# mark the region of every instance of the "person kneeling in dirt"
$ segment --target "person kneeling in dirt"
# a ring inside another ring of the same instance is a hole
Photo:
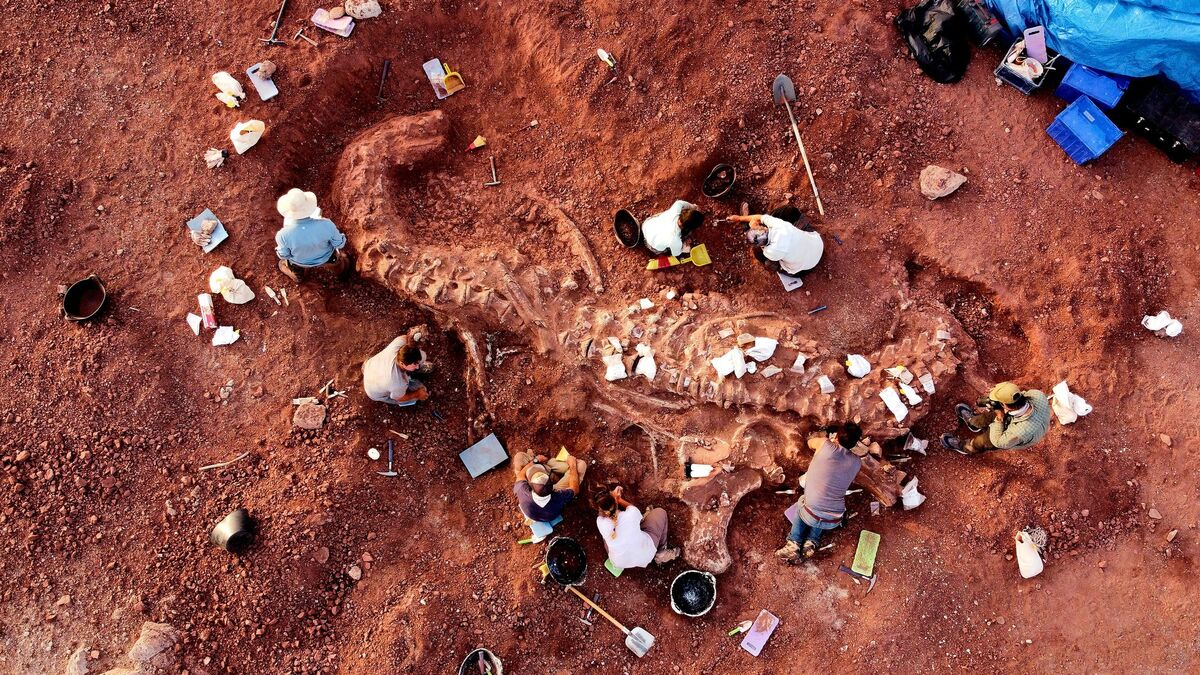
[[[678,549],[667,549],[668,514],[663,508],[653,508],[644,514],[634,505],[623,498],[623,487],[617,486],[611,489],[602,489],[593,496],[592,502],[598,513],[596,523],[604,541],[609,558],[613,565],[623,569],[645,567],[652,562],[663,563],[673,560],[678,554]]]
[[[737,215],[728,217],[729,221],[746,223],[747,240],[754,246],[754,256],[770,270],[798,278],[818,264],[823,256],[824,247],[821,235],[814,231],[804,215],[794,207],[782,207],[774,210],[770,214],[743,216]]]
[[[684,241],[690,238],[691,234],[703,224],[704,215],[697,206],[682,200],[677,200],[665,211],[648,218],[642,223],[642,240],[650,251],[657,255],[680,256],[684,250]]]
[[[298,283],[305,269],[314,268],[329,264],[339,277],[347,271],[350,257],[343,250],[347,240],[332,221],[321,217],[315,194],[293,188],[277,200],[277,210],[284,219],[283,227],[275,234],[279,270]]]
[[[578,494],[587,466],[586,461],[568,455],[565,460],[549,460],[543,455],[532,456],[526,452],[518,452],[513,458],[513,466],[516,479],[513,489],[521,512],[530,521],[552,524],[561,517],[566,505]]]
[[[431,368],[424,353],[414,344],[421,336],[423,329],[418,327],[410,330],[408,334],[397,337],[382,350],[363,363],[363,387],[370,399],[399,406],[410,406],[428,398],[428,391],[424,384],[414,376],[419,372],[429,372]]]
[[[987,396],[978,400],[975,409],[962,401],[955,406],[956,416],[975,435],[965,443],[954,434],[944,434],[941,439],[943,446],[961,454],[970,455],[997,449],[1021,449],[1030,447],[1043,439],[1050,427],[1050,407],[1048,399],[1044,393],[1038,390],[1020,390],[1019,386],[1011,382],[1003,382],[993,387]]]
[[[845,494],[860,470],[862,457],[868,453],[868,446],[859,443],[863,434],[857,424],[850,422],[826,428],[826,436],[813,436],[808,441],[809,448],[815,451],[805,477],[804,495],[797,501],[797,517],[783,547],[776,551],[776,555],[785,562],[795,562],[802,557],[807,559],[815,555],[822,532],[842,525],[845,512]]]

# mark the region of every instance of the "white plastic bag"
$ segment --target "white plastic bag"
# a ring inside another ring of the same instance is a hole
[[[871,366],[869,362],[863,355],[856,354],[852,354],[847,356],[845,364],[850,375],[857,378],[865,377],[871,370]]]
[[[742,350],[735,347],[720,357],[711,360],[711,363],[720,377],[725,377],[731,374],[740,379],[747,371],[747,367]]]
[[[897,422],[902,421],[908,416],[908,409],[901,400],[899,395],[894,388],[889,388],[882,390],[879,394],[886,406],[896,418]]]
[[[1039,554],[1037,546],[1025,532],[1018,532],[1015,537],[1017,559],[1020,573],[1023,578],[1029,578],[1039,575],[1043,570],[1043,562]]]
[[[642,375],[649,381],[653,381],[657,373],[657,365],[654,359],[654,352],[650,347],[644,344],[637,344],[636,351],[640,356],[634,371],[634,375]]]
[[[237,153],[241,155],[256,144],[261,138],[265,130],[265,125],[262,121],[256,120],[251,120],[247,122],[238,122],[230,133],[230,138]]]
[[[918,478],[914,478],[902,488],[901,497],[902,503],[904,510],[912,510],[920,506],[926,500],[926,496],[922,494],[918,491]]]
[[[1153,316],[1149,315],[1145,315],[1142,321],[1142,325],[1146,328],[1157,333],[1161,330],[1161,335],[1168,337],[1175,337],[1182,333],[1183,327],[1181,322],[1172,318],[1168,312],[1164,310]]]
[[[601,358],[606,367],[605,379],[608,381],[615,381],[628,377],[627,371],[623,362],[623,355],[618,353],[605,356]]]
[[[1068,383],[1064,380],[1053,387],[1051,401],[1051,407],[1060,423],[1064,425],[1073,423],[1080,417],[1085,416],[1092,411],[1092,407],[1081,397],[1069,391]]]
[[[774,353],[778,344],[777,340],[765,337],[755,337],[753,346],[746,350],[746,355],[759,362],[763,362],[770,358]]]

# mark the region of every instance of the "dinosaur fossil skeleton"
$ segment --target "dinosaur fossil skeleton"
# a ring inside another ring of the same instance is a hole
[[[784,479],[779,459],[804,463],[807,453],[801,431],[842,419],[857,419],[876,445],[907,433],[881,401],[879,392],[892,385],[882,368],[901,363],[917,376],[928,372],[936,381],[955,372],[962,360],[974,360],[974,344],[943,305],[912,302],[902,286],[898,313],[885,346],[866,356],[877,367],[864,379],[847,378],[839,357],[807,337],[797,320],[773,312],[740,312],[729,298],[718,293],[686,293],[674,298],[661,297],[652,309],[625,306],[623,298],[606,296],[601,271],[589,242],[561,208],[533,193],[522,193],[514,217],[534,223],[569,254],[575,274],[554,280],[550,271],[516,250],[474,249],[420,241],[408,235],[414,218],[395,197],[400,182],[416,182],[447,146],[448,119],[439,111],[417,115],[391,117],[364,131],[346,147],[335,171],[334,199],[357,255],[359,272],[428,309],[460,335],[467,352],[474,433],[483,432],[492,418],[484,388],[490,350],[477,336],[500,329],[524,335],[532,350],[570,370],[577,371],[595,392],[594,407],[628,424],[638,424],[659,447],[673,447],[676,458],[726,467],[704,479],[682,480],[682,466],[661,466],[655,453],[654,481],[689,506],[693,524],[683,552],[690,565],[722,573],[731,563],[724,536],[738,500],[764,483],[779,485]],[[808,357],[802,368],[766,376],[718,377],[709,361],[731,348],[730,331],[777,338],[779,346],[771,361],[789,367],[799,353]],[[710,437],[686,436],[654,420],[654,412],[714,409],[731,410],[729,427]],[[650,346],[658,365],[657,377],[606,381],[600,353],[616,351],[614,341],[632,367],[632,342]],[[856,481],[886,506],[896,503],[904,473],[881,458],[867,457]],[[817,380],[823,374],[839,384],[834,394],[821,394]],[[911,424],[928,406],[913,409],[905,422]]]

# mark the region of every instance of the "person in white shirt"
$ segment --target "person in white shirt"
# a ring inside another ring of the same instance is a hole
[[[668,515],[663,508],[652,508],[645,515],[634,505],[623,498],[623,487],[601,490],[592,499],[594,507],[598,510],[597,526],[603,538],[609,558],[614,565],[623,569],[628,568],[647,567],[651,562],[666,563],[678,556],[678,549],[667,549]]]
[[[746,223],[748,242],[757,247],[754,255],[770,269],[797,278],[818,264],[823,256],[824,246],[821,236],[812,230],[807,220],[799,210],[793,207],[781,207],[768,215],[730,216],[729,221]]]
[[[642,224],[642,238],[648,249],[657,255],[665,255],[680,256],[684,250],[684,242],[703,223],[704,215],[694,204],[678,199],[667,210],[646,219]]]
[[[424,384],[413,375],[423,370],[429,370],[424,352],[414,344],[420,335],[421,328],[413,328],[408,334],[397,337],[381,351],[363,363],[363,388],[370,399],[399,406],[410,406],[428,398],[428,391]]]

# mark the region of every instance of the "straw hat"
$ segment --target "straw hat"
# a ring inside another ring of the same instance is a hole
[[[284,218],[301,219],[312,215],[317,209],[317,199],[314,193],[303,191],[297,188],[293,188],[277,200],[277,210]]]

